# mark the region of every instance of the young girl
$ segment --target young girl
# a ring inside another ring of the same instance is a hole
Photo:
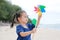
[[[19,25],[17,25],[16,30],[16,32],[18,36],[17,40],[31,40],[31,34],[36,32],[36,28],[35,27],[34,29],[35,25],[31,23],[26,23],[28,22],[28,18],[26,12],[22,10],[18,12],[14,15],[13,21],[11,27],[13,27],[15,17],[16,19],[19,23]],[[38,16],[38,21],[36,26],[38,26],[40,20],[40,16]]]

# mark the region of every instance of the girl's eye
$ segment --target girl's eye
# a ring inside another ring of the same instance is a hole
[[[25,16],[25,18],[28,18],[28,16]]]
[[[28,16],[24,16],[27,18],[28,18]]]

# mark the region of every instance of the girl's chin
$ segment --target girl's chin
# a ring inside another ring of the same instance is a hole
[[[27,22],[26,23],[27,25]]]
[[[27,24],[27,22],[24,23]]]

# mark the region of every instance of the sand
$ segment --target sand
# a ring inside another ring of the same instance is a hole
[[[32,35],[32,40],[60,40],[60,30],[53,30],[49,29],[37,28],[37,32],[33,34]],[[16,40],[17,36],[16,32],[15,27],[11,29],[10,30],[9,26],[4,26],[0,27],[0,40]]]

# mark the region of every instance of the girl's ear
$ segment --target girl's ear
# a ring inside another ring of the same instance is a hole
[[[18,21],[20,21],[20,19],[22,18],[18,17]]]

